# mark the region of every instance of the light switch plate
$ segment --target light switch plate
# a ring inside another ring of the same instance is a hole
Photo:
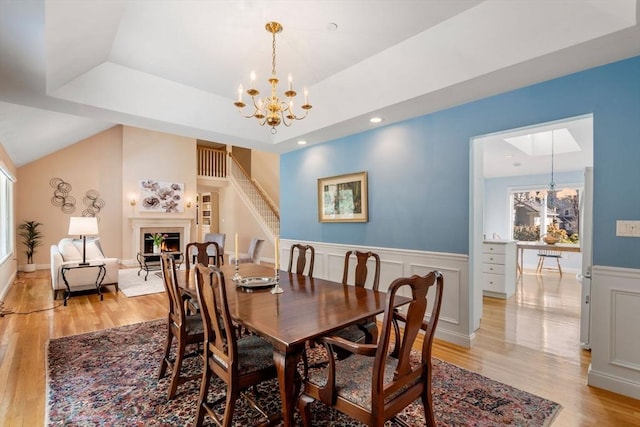
[[[628,220],[617,220],[616,223],[616,236],[621,237],[640,237],[640,221]]]

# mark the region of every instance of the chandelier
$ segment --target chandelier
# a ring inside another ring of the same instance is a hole
[[[276,75],[276,44],[275,35],[283,30],[282,24],[275,22],[268,22],[265,27],[268,32],[272,34],[272,73],[268,81],[271,87],[271,93],[269,97],[259,98],[260,93],[255,87],[255,73],[251,72],[251,88],[245,91],[250,96],[254,111],[244,118],[256,118],[261,126],[268,125],[271,129],[272,134],[278,133],[276,127],[282,123],[287,127],[291,126],[294,120],[301,120],[305,118],[312,107],[308,102],[308,93],[306,89],[304,91],[304,103],[300,107],[305,113],[300,116],[295,114],[293,108],[293,100],[297,93],[293,90],[292,81],[292,76],[289,74],[288,83],[288,89],[284,93],[284,98],[279,97],[277,91],[277,87],[279,80]],[[234,104],[240,113],[246,105],[242,100],[243,88],[242,83],[238,89],[238,99]]]

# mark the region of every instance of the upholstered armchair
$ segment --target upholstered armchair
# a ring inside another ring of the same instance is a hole
[[[217,244],[219,249],[217,255],[218,259],[217,266],[224,265],[224,255],[225,249],[224,249],[226,237],[226,233],[206,233],[204,237],[204,242],[213,242]]]
[[[260,258],[264,243],[265,240],[254,237],[251,242],[247,253],[238,253],[238,263],[249,263],[260,264]],[[231,255],[230,258],[230,262],[231,264],[235,263],[235,256]]]
[[[50,263],[52,283],[55,300],[59,291],[65,292],[67,289],[62,277],[61,268],[65,265],[71,265],[82,262],[82,240],[78,239],[64,238],[56,245],[51,245],[50,252]],[[98,239],[87,239],[86,244],[86,258],[87,262],[101,262],[105,264],[106,273],[101,285],[115,285],[117,292],[118,288],[118,280],[119,260],[116,258],[106,258],[103,252]],[[96,277],[97,274],[96,269],[90,268],[68,270],[66,276],[71,292],[84,290],[95,289]]]

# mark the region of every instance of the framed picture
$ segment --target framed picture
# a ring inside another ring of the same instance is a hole
[[[140,180],[140,211],[145,212],[164,212],[168,213],[175,212],[180,213],[184,212],[184,184],[182,183],[155,181],[157,180]]]
[[[368,222],[368,207],[367,172],[359,172],[355,173],[318,179],[318,214],[319,222]]]

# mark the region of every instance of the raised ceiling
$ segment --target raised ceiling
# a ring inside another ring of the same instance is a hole
[[[559,0],[555,1],[453,0],[234,1],[0,0],[0,141],[18,167],[119,123],[276,153],[297,149],[299,138],[312,144],[370,129],[369,116],[384,116],[384,125],[639,54],[638,0]],[[250,71],[255,70],[264,93],[271,64],[271,40],[263,25],[273,19],[283,24],[285,30],[277,36],[278,75],[284,81],[290,72],[298,89],[307,86],[313,106],[308,118],[274,134],[241,115],[233,108],[238,83],[248,84]]]

